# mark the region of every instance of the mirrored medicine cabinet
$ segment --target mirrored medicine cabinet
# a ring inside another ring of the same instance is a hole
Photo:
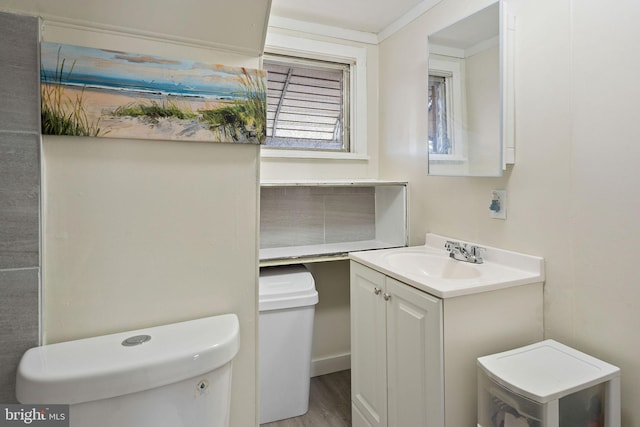
[[[501,176],[506,164],[514,162],[513,59],[513,39],[515,19],[506,12],[506,5],[498,1],[428,36],[428,169],[429,175],[472,176]]]

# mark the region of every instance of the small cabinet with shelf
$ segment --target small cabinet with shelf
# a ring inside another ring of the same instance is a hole
[[[261,186],[260,207],[260,260],[261,266],[307,262],[332,259],[347,259],[347,252],[407,246],[407,191],[405,182],[367,181],[341,182],[263,182]]]
[[[354,427],[454,427],[475,425],[477,401],[476,386],[476,357],[486,355],[542,340],[542,282],[444,298],[436,297],[351,258],[350,265],[352,392],[352,422]]]
[[[512,425],[524,425],[532,427],[564,427],[585,426],[620,427],[620,368],[551,339],[531,345],[482,357],[477,360],[478,370],[478,427],[496,427]]]

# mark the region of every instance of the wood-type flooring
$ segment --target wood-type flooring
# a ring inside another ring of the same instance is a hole
[[[351,427],[350,370],[346,370],[338,372],[311,378],[310,387],[310,396],[309,411],[305,414],[301,416],[264,424],[260,427]]]

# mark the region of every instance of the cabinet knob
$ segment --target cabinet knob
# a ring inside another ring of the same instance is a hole
[[[381,291],[382,290],[376,287],[374,287],[374,294],[376,295],[380,295]]]
[[[391,299],[391,295],[387,293],[384,293],[383,297],[385,301],[389,301]]]

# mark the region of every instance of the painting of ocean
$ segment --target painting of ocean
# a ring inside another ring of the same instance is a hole
[[[266,73],[261,70],[226,66],[186,60],[53,43],[42,42],[41,50],[42,133],[46,135],[68,135],[121,138],[221,142],[228,143],[263,143],[266,137]]]

